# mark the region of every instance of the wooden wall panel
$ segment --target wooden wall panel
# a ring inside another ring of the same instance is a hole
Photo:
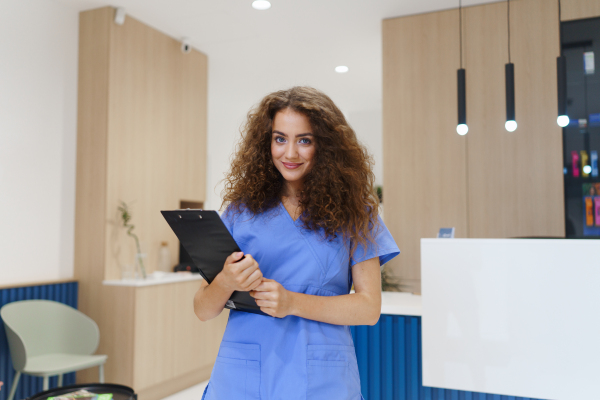
[[[168,239],[174,266],[178,252],[178,241],[160,214],[160,210],[179,208],[181,200],[203,202],[205,193],[207,96],[207,57],[194,50],[187,55],[180,52],[180,43],[128,16],[123,26],[114,24],[114,8],[107,7],[80,13],[79,86],[75,276],[80,282],[79,300],[81,310],[97,322],[100,329],[100,346],[97,352],[109,355],[105,371],[107,381],[123,384],[146,391],[138,398],[151,400],[164,397],[208,377],[226,321],[226,315],[204,324],[197,320],[191,308],[198,281],[147,288],[103,286],[102,280],[120,278],[120,266],[134,261],[134,241],[126,235],[117,210],[120,199],[130,203],[135,229],[147,252],[146,265],[148,272],[155,270],[160,242]],[[78,382],[97,381],[97,370],[78,373]],[[155,330],[147,330],[149,316]]]
[[[388,20],[383,20],[383,83],[384,193],[385,221],[403,253],[386,267],[391,268],[393,274],[402,278],[405,291],[420,292],[420,237],[435,237],[440,227],[456,227],[456,237],[467,237],[466,170],[466,138],[456,135],[457,113],[457,93],[456,72],[459,66],[458,11],[452,10]]]
[[[592,18],[596,17],[600,17],[600,1],[596,0],[561,0],[562,8],[562,21],[567,21],[571,20]]]
[[[108,123],[108,78],[109,28],[113,10],[107,7],[92,13],[80,13],[79,30],[78,116],[76,194],[75,221],[74,278],[79,281],[79,309],[99,324],[100,330],[100,350],[109,351],[111,337],[106,333],[103,323],[103,303],[96,300],[103,298],[101,282],[104,278],[105,252],[105,236],[106,228],[104,211],[105,207],[107,129]],[[85,370],[77,373],[77,381],[97,381],[97,370]]]
[[[125,236],[117,211],[120,199],[130,204],[135,230],[142,243],[142,252],[146,253],[145,265],[148,272],[156,270],[160,241],[168,240],[174,266],[178,252],[178,242],[159,210],[179,208],[180,200],[204,201],[206,164],[206,98],[207,62],[206,56],[196,51],[186,54],[181,53],[179,42],[128,16],[123,26],[112,25],[110,40],[110,71],[108,145],[108,181],[106,199],[106,214],[110,220],[107,232],[106,279],[119,279],[121,265],[133,262],[135,251],[133,240]]]
[[[517,130],[511,134],[503,128],[506,116],[504,66],[508,61],[507,20],[507,6],[505,2],[470,7],[465,10],[465,37],[467,84],[467,103],[469,131],[468,135],[469,223],[470,237],[565,236],[562,161],[562,133],[556,122],[557,97],[555,60],[559,53],[558,34],[558,12],[556,7],[548,7],[547,0],[518,0],[511,2],[511,59],[515,66],[515,94]]]
[[[419,238],[434,237],[441,226],[455,226],[459,237],[564,236],[564,215],[562,171],[562,141],[560,128],[556,124],[556,58],[559,52],[557,7],[550,6],[547,0],[512,0],[511,5],[511,52],[515,70],[517,132],[509,133],[504,129],[505,109],[504,65],[508,62],[507,15],[506,2],[463,8],[463,48],[467,87],[467,119],[470,131],[465,138],[456,135],[457,111],[456,71],[459,65],[458,9],[386,20],[383,24],[383,122],[384,144],[384,198],[386,222],[403,253],[389,265],[405,284],[404,291],[420,292]]]

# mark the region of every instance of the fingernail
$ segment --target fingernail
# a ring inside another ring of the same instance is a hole
[[[243,254],[243,252],[238,252],[234,254],[237,256],[242,256]]]

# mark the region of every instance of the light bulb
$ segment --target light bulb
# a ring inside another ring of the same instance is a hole
[[[271,3],[269,1],[263,0],[256,0],[252,2],[252,7],[257,10],[266,10],[270,8],[271,7]]]
[[[565,127],[569,124],[570,120],[568,116],[566,115],[559,115],[557,119],[557,123],[559,126],[564,128]]]
[[[336,72],[339,73],[345,73],[349,71],[349,68],[346,66],[337,66],[335,69]]]
[[[586,174],[590,174],[592,170],[592,167],[589,165],[585,165],[583,168],[583,172]]]
[[[516,121],[512,120],[510,120],[505,122],[505,127],[508,132],[513,132],[517,129],[517,125]]]
[[[457,133],[462,136],[466,135],[468,131],[468,125],[466,124],[459,124],[456,129]]]

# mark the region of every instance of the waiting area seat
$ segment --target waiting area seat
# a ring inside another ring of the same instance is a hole
[[[103,366],[107,359],[107,355],[94,355],[99,343],[99,330],[97,324],[89,317],[77,310],[62,303],[45,300],[28,300],[10,303],[0,309],[0,315],[4,323],[13,365],[16,372],[9,395],[7,400],[13,400],[21,374],[27,374],[43,378],[43,390],[48,390],[49,382],[49,377],[58,375],[58,383],[61,387],[63,374],[98,366],[99,370],[99,382],[104,383],[104,375]]]

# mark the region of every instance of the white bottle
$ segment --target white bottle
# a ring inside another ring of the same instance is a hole
[[[168,242],[163,241],[159,250],[158,261],[158,266],[157,270],[164,272],[172,272],[171,263],[171,254],[168,246]]]

